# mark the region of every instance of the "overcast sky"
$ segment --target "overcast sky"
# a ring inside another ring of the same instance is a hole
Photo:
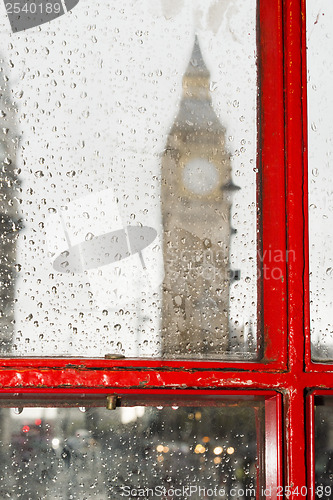
[[[122,352],[129,356],[159,354],[161,285],[163,264],[160,244],[162,235],[159,191],[161,160],[169,131],[177,113],[182,91],[181,84],[197,31],[205,61],[211,73],[211,90],[214,108],[227,132],[227,146],[232,156],[233,181],[242,189],[234,195],[232,225],[239,231],[233,239],[231,266],[241,270],[241,281],[232,286],[230,317],[241,325],[256,318],[256,193],[256,65],[255,0],[188,1],[126,0],[121,2],[81,0],[72,12],[40,27],[12,35],[4,7],[0,4],[1,31],[0,44],[12,94],[18,108],[17,125],[21,141],[17,164],[21,169],[22,191],[20,209],[25,221],[25,228],[20,235],[17,260],[22,265],[17,286],[16,332],[15,347],[17,354],[102,356],[107,352]],[[96,236],[110,232],[118,225],[146,225],[156,229],[158,237],[144,253],[148,270],[143,272],[139,257],[134,256],[118,265],[109,265],[81,274],[58,273],[52,267],[54,260],[70,241],[72,245],[82,242],[92,234]],[[115,221],[116,207],[120,218]]]

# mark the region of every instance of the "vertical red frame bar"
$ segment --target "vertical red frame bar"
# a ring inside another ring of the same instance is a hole
[[[276,392],[274,395],[265,399],[264,412],[264,417],[263,419],[262,408],[256,412],[257,442],[258,463],[257,480],[257,492],[256,496],[257,500],[265,499],[268,500],[277,500],[282,497],[278,495],[283,484],[282,447],[282,395]]]
[[[303,150],[303,163],[304,167],[303,176],[303,186],[304,198],[303,202],[304,222],[304,321],[305,343],[305,365],[307,370],[311,369],[312,362],[311,357],[310,319],[310,294],[309,271],[309,230],[308,201],[308,131],[307,108],[307,43],[306,20],[306,0],[301,0],[303,16],[302,17],[302,93],[303,107],[302,111],[303,127],[303,141],[304,145]]]
[[[299,490],[307,486],[306,455],[306,424],[304,374],[305,363],[304,358],[304,263],[304,198],[303,187],[304,161],[304,127],[303,116],[305,103],[302,89],[304,75],[303,70],[304,3],[300,0],[285,0],[284,4],[285,92],[285,116],[286,138],[285,146],[286,162],[286,195],[287,217],[287,244],[286,249],[288,257],[288,324],[289,368],[291,376],[289,380],[289,387],[286,387],[285,407],[286,443],[286,468],[285,493],[290,492],[290,500],[299,499]]]
[[[289,388],[285,393],[284,410],[285,432],[285,455],[286,459],[285,468],[285,476],[284,493],[289,500],[298,500],[305,497],[300,496],[300,490],[307,486],[307,460],[306,437],[306,422],[305,407],[304,388],[300,384]]]
[[[258,4],[258,26],[260,31],[258,43],[259,57],[259,132],[258,143],[261,196],[262,215],[260,219],[260,228],[262,236],[262,251],[259,255],[258,264],[262,279],[262,288],[261,307],[263,311],[264,354],[264,360],[280,359],[281,367],[286,364],[287,356],[287,306],[286,239],[285,173],[285,142],[284,89],[283,66],[284,62],[283,53],[283,21],[282,0],[270,1],[261,0]]]
[[[304,80],[303,66],[304,62],[303,46],[304,26],[304,3],[300,0],[285,0],[284,6],[285,46],[285,72],[286,142],[285,146],[286,160],[286,184],[287,224],[288,234],[286,250],[288,257],[288,325],[290,366],[291,370],[303,370],[305,365],[304,360],[304,299],[305,253],[304,234],[306,223],[306,215],[304,211],[304,193],[302,181],[304,176],[304,113],[306,113],[306,103],[303,90]]]
[[[308,490],[308,500],[315,500],[315,445],[314,441],[315,437],[315,424],[314,415],[315,407],[314,409],[315,400],[314,393],[312,393],[307,396],[306,406],[307,426],[307,460],[308,482],[307,486]]]
[[[282,448],[282,396],[278,393],[276,396],[266,399],[265,404],[265,464],[266,486],[266,499],[277,500],[282,496],[278,496],[279,490],[283,484]]]

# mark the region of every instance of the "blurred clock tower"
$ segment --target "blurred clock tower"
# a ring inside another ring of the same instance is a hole
[[[210,92],[210,74],[204,62],[197,37],[196,37],[190,61],[183,77],[183,93],[178,114],[170,132],[162,162],[162,182],[161,193],[164,236],[163,248],[165,272],[163,287],[162,332],[162,352],[164,357],[194,357],[217,358],[226,353],[230,346],[229,307],[229,291],[231,276],[229,265],[230,239],[232,231],[230,220],[231,194],[237,187],[232,184],[230,157],[225,144],[225,130],[214,112]]]

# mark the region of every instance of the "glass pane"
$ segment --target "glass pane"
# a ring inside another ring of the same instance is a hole
[[[331,85],[333,78],[333,39],[332,35],[333,5],[330,0],[307,0],[308,73],[308,111],[309,161],[309,210],[310,232],[310,298],[312,355],[315,360],[328,361],[333,359],[333,326],[331,312],[333,308],[333,261],[332,257],[333,235],[332,227],[333,223],[332,178],[332,148],[333,126],[331,118],[333,111],[333,98],[331,90]]]
[[[117,499],[125,497],[132,498],[229,498],[258,498],[258,466],[257,433],[262,404],[251,404],[229,407],[147,407],[139,406],[118,408],[114,411],[98,408],[26,408],[22,410],[5,408],[1,410],[1,497],[15,499]]]
[[[13,32],[7,19],[2,20],[1,109],[2,200],[1,208],[1,354],[11,356],[67,356],[100,357],[108,355],[222,359],[258,359],[256,312],[257,251],[256,228],[256,0],[180,2],[149,0],[114,2],[81,0],[69,13],[55,12],[53,2],[47,5],[54,20],[21,32],[21,23],[37,23],[39,18],[22,11],[19,20],[9,3],[7,9]]]
[[[318,397],[314,400],[316,401],[315,412],[315,476],[316,498],[333,498],[333,410],[333,397],[318,398]]]

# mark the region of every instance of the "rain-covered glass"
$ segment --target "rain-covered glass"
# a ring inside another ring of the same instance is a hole
[[[316,404],[315,409],[315,488],[316,498],[333,498],[333,397],[315,397]]]
[[[129,498],[161,499],[174,498],[189,498],[196,500],[203,498],[234,498],[250,500],[261,497],[257,491],[264,491],[264,478],[258,472],[258,432],[264,433],[264,427],[259,431],[263,418],[263,401],[215,407],[186,406],[182,407],[151,407],[137,406],[118,408],[113,411],[101,408],[4,408],[0,410],[1,431],[0,456],[1,460],[0,479],[0,496],[4,498],[27,500],[41,498],[46,500],[65,499],[94,499],[99,500]]]
[[[153,0],[36,2],[32,1],[2,4],[0,71],[0,153],[1,157],[0,256],[1,291],[0,354],[7,356],[67,356],[102,357],[106,355],[222,359],[258,359],[260,347],[257,340],[256,104],[257,92],[256,47],[256,0],[215,0],[189,1]]]
[[[333,11],[333,3],[328,0],[307,0],[307,35],[308,57],[308,128],[309,150],[309,227],[310,243],[310,304],[312,355],[313,359],[323,361],[333,361],[333,323],[332,319],[333,301],[333,259],[332,255],[333,241],[333,183],[332,179],[333,157],[333,123],[331,118],[333,113],[333,96],[332,92],[333,70],[333,37],[332,33]]]

